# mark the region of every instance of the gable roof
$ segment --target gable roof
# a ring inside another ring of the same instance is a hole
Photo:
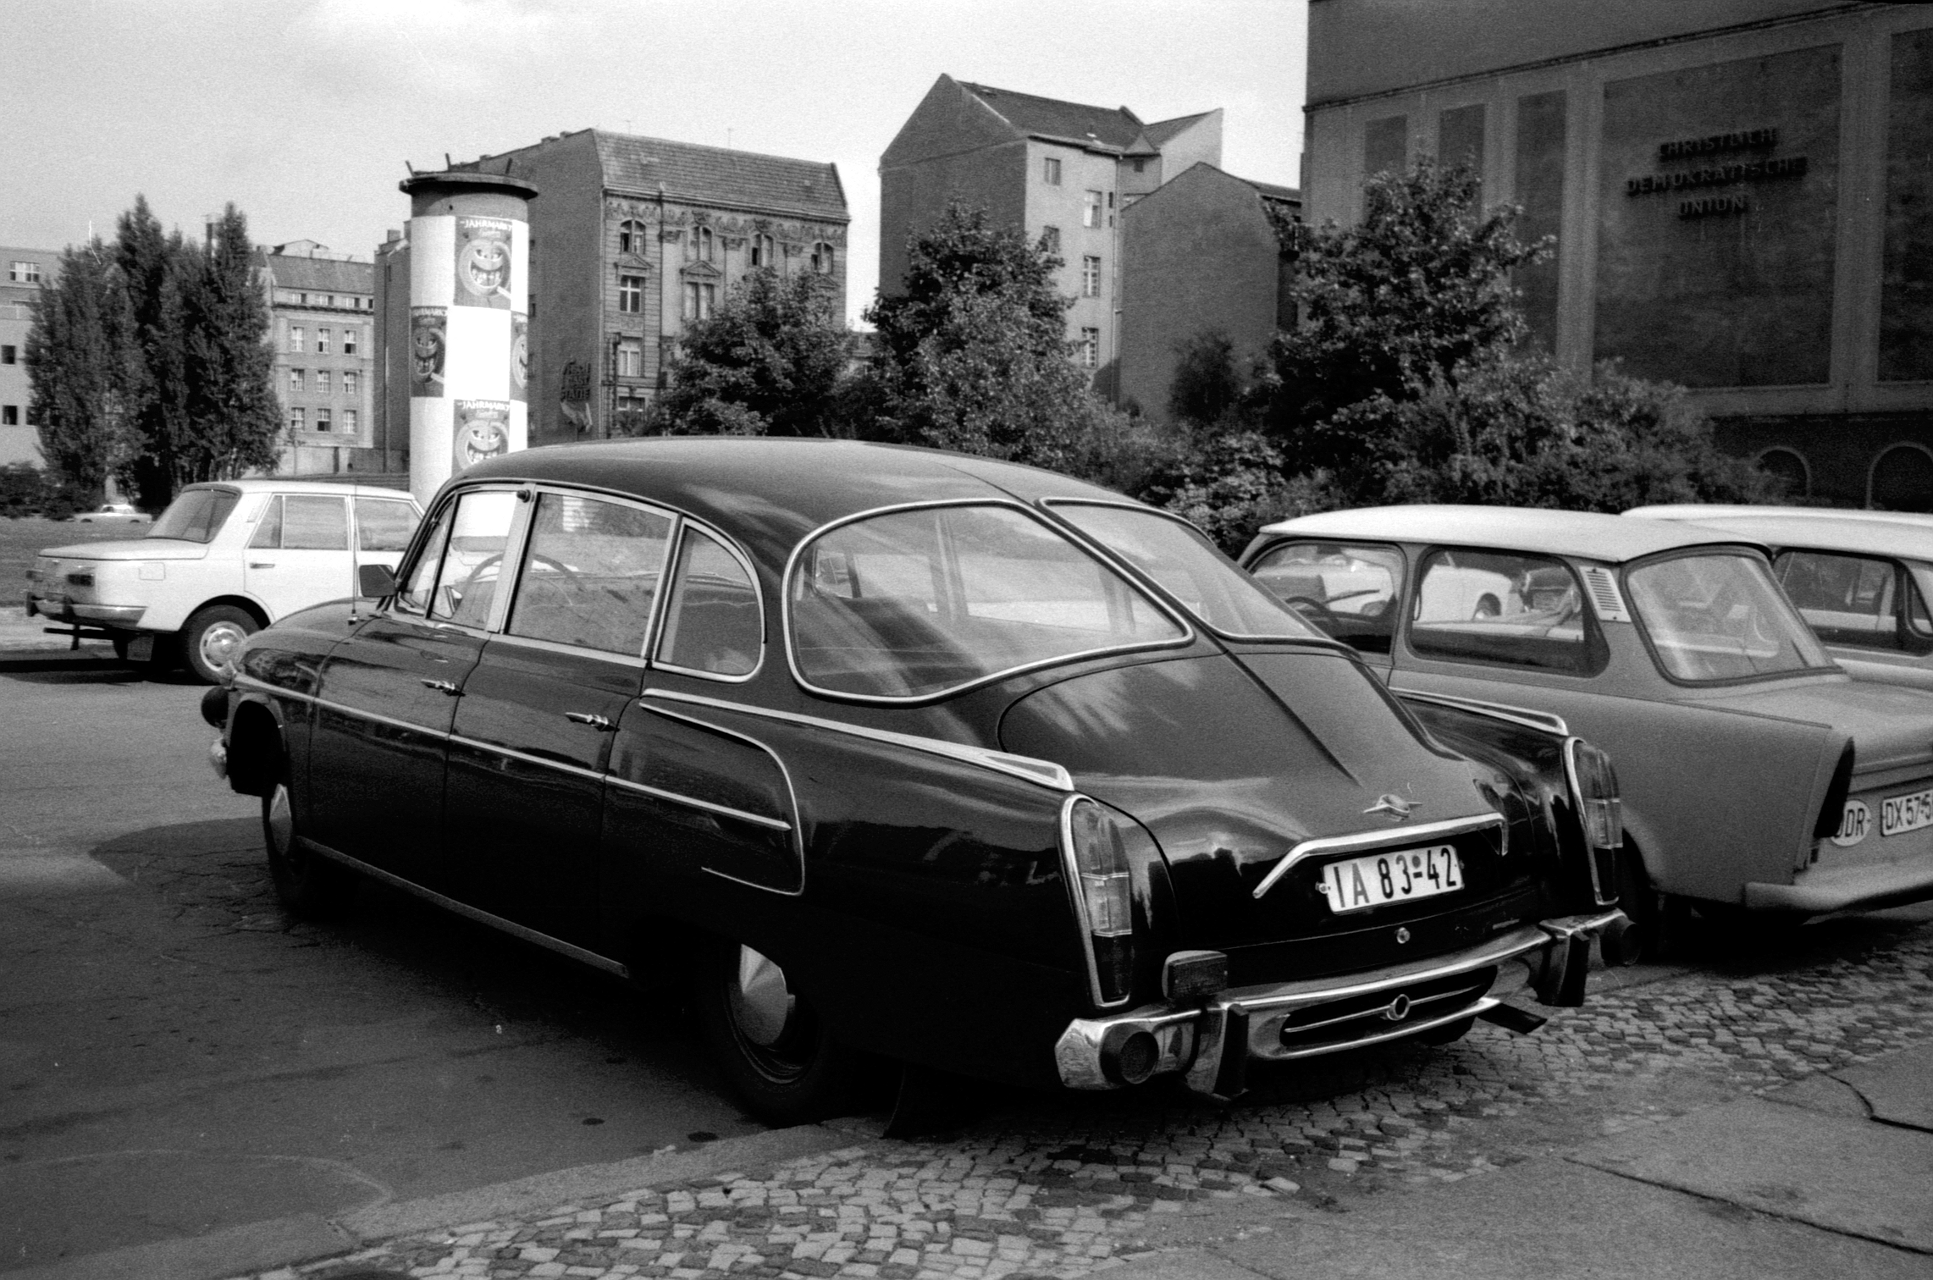
[[[724,204],[751,209],[783,211],[827,221],[846,222],[849,218],[844,190],[835,164],[768,155],[689,143],[595,130],[593,134],[607,189],[654,196],[662,183],[667,196],[691,202]]]
[[[374,292],[374,263],[266,253],[257,260],[268,270],[274,286],[301,290],[369,294]]]
[[[976,98],[1022,135],[1123,152],[1133,150],[1138,142],[1143,142],[1143,123],[1126,107],[1106,108],[1033,95],[957,80],[960,88]]]
[[[1209,111],[1152,123],[1145,126],[1146,141],[1153,147],[1157,149],[1190,126],[1215,113]]]

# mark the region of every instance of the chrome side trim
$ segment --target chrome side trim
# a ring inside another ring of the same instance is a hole
[[[612,785],[669,802],[781,832],[791,832],[794,826],[790,823],[640,783],[609,774],[608,780]]]
[[[630,977],[629,968],[620,962],[497,916],[451,898],[308,838],[298,837],[307,848],[362,874],[422,898],[438,906],[511,935],[621,977]]]
[[[575,776],[602,783],[606,775],[593,769],[531,754],[501,745],[473,739],[450,733],[447,738],[452,747],[461,746],[480,752],[496,755],[534,765],[546,767]]]
[[[1567,790],[1576,813],[1590,874],[1594,903],[1601,907],[1609,905],[1616,897],[1614,892],[1608,899],[1599,873],[1597,855],[1598,847],[1590,842],[1590,830],[1586,817],[1586,800],[1582,791],[1581,778],[1576,756],[1583,739],[1569,736],[1563,744],[1562,760]]]
[[[1481,815],[1398,828],[1306,840],[1294,846],[1268,873],[1252,893],[1253,898],[1259,900],[1298,863],[1309,858],[1342,853],[1380,849],[1505,826],[1502,814]]]
[[[1069,771],[1057,763],[946,740],[876,729],[804,714],[753,706],[747,704],[658,688],[647,688],[641,694],[640,705],[649,706],[643,699],[660,699],[685,703],[808,727],[888,744],[969,763],[1059,791],[1072,792],[1075,784]]]
[[[648,665],[643,657],[515,634],[507,631],[489,636],[492,642],[539,651],[592,659],[641,670]]]
[[[1445,694],[1408,689],[1390,689],[1397,698],[1432,703],[1468,711],[1531,728],[1566,736],[1571,736],[1567,723],[1560,715],[1503,704]]]
[[[859,694],[821,688],[811,683],[799,669],[793,632],[791,584],[803,553],[824,535],[847,524],[907,511],[970,507],[992,507],[1017,512],[1066,541],[1066,532],[1030,505],[1011,498],[974,497],[891,504],[836,518],[819,526],[801,538],[789,555],[780,581],[781,631],[789,670],[800,688],[827,699],[877,705],[911,705],[928,703],[1030,671],[1110,655],[1184,648],[1196,642],[1196,630],[1187,611],[1174,609],[1163,595],[1148,593],[1134,576],[1122,576],[1110,559],[1096,556],[1078,539],[1069,544],[1118,577],[1182,630],[1181,636],[1173,640],[1114,645],[1060,655],[1001,670],[932,692],[913,695]]]

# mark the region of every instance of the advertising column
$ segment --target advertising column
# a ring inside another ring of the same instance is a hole
[[[484,459],[527,447],[529,201],[538,194],[532,185],[503,175],[447,171],[413,176],[399,185],[413,200],[407,235],[410,251],[409,383],[410,387],[410,489],[425,504],[450,475]]]

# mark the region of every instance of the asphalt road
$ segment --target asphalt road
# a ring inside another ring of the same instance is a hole
[[[678,1009],[648,1004],[618,982],[376,886],[365,886],[356,910],[339,926],[294,923],[276,908],[262,861],[256,801],[233,795],[205,764],[211,733],[196,713],[202,689],[181,679],[156,683],[103,660],[0,655],[0,1271],[305,1211],[328,1214],[757,1131],[716,1081]]]

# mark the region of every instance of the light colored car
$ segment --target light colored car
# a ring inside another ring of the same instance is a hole
[[[1640,926],[1628,939],[1609,939],[1619,959],[1637,955],[1690,903],[1708,916],[1746,910],[1805,915],[1933,899],[1933,694],[1855,681],[1832,662],[1779,587],[1762,541],[1691,523],[1551,511],[1421,505],[1335,512],[1267,526],[1242,560],[1266,584],[1284,563],[1378,564],[1389,570],[1388,604],[1371,619],[1300,606],[1310,621],[1360,650],[1366,663],[1402,696],[1512,704],[1545,714],[1609,752],[1619,773],[1627,838],[1619,869],[1621,901]],[[1497,615],[1471,616],[1465,582],[1474,570],[1509,579]],[[1432,590],[1438,577],[1451,579],[1453,590]]]
[[[360,564],[395,566],[421,515],[420,507],[407,494],[388,489],[318,481],[246,479],[185,487],[142,537],[45,549],[28,572],[26,612],[73,625],[76,636],[106,637],[121,657],[166,662],[177,654],[203,679],[214,683],[247,635],[292,612],[354,594]]]
[[[91,511],[79,513],[71,518],[75,523],[119,523],[138,524],[150,522],[151,517],[127,503],[105,503]]]
[[[1933,690],[1933,517],[1871,512],[1833,512],[1816,509],[1655,507],[1646,509],[1659,516],[1692,521],[1761,542],[1772,548],[1774,568],[1788,594],[1833,658],[1856,678]]]

